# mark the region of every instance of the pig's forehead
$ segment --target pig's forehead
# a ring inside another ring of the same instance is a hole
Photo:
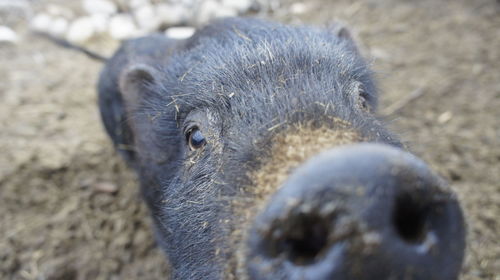
[[[284,88],[304,88],[318,86],[325,88],[337,86],[352,80],[364,80],[369,79],[368,69],[349,42],[333,37],[326,32],[299,32],[300,30],[291,29],[285,34],[278,33],[274,38],[268,35],[256,36],[248,41],[234,35],[234,41],[229,38],[222,41],[214,39],[210,40],[204,40],[196,47],[178,57],[181,67],[175,69],[175,76],[181,84],[186,85],[201,95],[215,95],[259,91],[263,94],[271,94]]]
[[[287,28],[279,32],[259,32],[248,37],[242,35],[237,32],[228,33],[224,38],[205,38],[196,46],[191,49],[173,57],[172,62],[164,70],[165,75],[163,82],[167,104],[189,110],[206,106],[244,118],[255,114],[259,111],[269,114],[267,118],[277,114],[320,106],[334,108],[333,103],[339,104],[348,99],[353,83],[357,81],[363,83],[368,89],[373,89],[370,74],[363,60],[346,40],[341,40],[326,31],[310,30],[295,28]],[[175,96],[175,102],[171,101],[168,96]]]

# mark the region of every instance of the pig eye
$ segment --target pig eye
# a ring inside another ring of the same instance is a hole
[[[199,129],[198,127],[193,127],[187,132],[186,137],[189,146],[191,150],[196,150],[202,147],[206,144],[206,140],[202,133]]]

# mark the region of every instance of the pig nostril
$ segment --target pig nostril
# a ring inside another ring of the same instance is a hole
[[[275,228],[273,236],[270,240],[268,253],[272,257],[284,256],[296,265],[306,265],[314,262],[316,258],[323,250],[327,245],[329,231],[326,220],[316,215],[311,215],[299,214],[291,217],[282,224]],[[282,234],[275,234],[278,232]]]
[[[423,242],[426,236],[428,228],[427,227],[429,217],[429,208],[423,202],[408,194],[400,195],[396,198],[395,207],[393,211],[393,222],[399,236],[406,242],[414,244]]]
[[[285,237],[284,241],[286,249],[289,253],[289,257],[295,264],[306,264],[312,262],[325,246],[327,242],[328,231],[320,218],[303,217],[298,219],[296,228],[291,230]]]

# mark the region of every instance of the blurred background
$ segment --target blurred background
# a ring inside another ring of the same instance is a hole
[[[303,0],[170,0],[0,0],[0,279],[162,279],[169,271],[162,253],[155,246],[146,209],[141,201],[134,176],[122,163],[104,132],[97,110],[95,86],[102,63],[33,35],[33,31],[42,31],[110,56],[122,40],[153,32],[163,32],[172,37],[188,37],[195,28],[217,17],[242,15],[268,18],[288,23],[320,25],[340,21],[349,26],[376,73],[381,94],[380,114],[415,154],[421,157],[448,180],[462,202],[468,225],[468,248],[462,279],[500,279],[500,2],[493,0]]]

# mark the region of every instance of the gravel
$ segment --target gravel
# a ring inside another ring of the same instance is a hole
[[[89,14],[99,14],[110,15],[115,14],[118,10],[118,9],[115,3],[111,1],[103,0],[84,0],[82,3],[83,9]]]
[[[164,31],[175,37],[190,34],[190,30],[194,27],[199,27],[216,18],[229,17],[248,14],[257,11],[274,1],[254,0],[182,0],[178,1],[118,0],[81,0],[79,4],[80,9],[70,10],[66,7],[57,6],[53,4],[31,17],[31,25],[32,29],[67,39],[72,42],[84,43],[94,37],[105,35],[117,40],[126,39],[154,32]],[[170,32],[166,29],[183,27],[187,29],[175,29]]]
[[[84,42],[88,40],[95,34],[95,30],[94,25],[92,19],[88,16],[79,18],[72,22],[66,35],[66,39],[72,42],[79,43]]]
[[[111,18],[109,23],[108,30],[109,35],[113,38],[120,40],[130,38],[136,36],[139,32],[135,24],[131,15],[123,14],[117,14]]]
[[[18,41],[18,37],[16,33],[11,29],[8,27],[4,26],[0,26],[0,43],[6,43],[4,42],[10,43],[14,43]]]

